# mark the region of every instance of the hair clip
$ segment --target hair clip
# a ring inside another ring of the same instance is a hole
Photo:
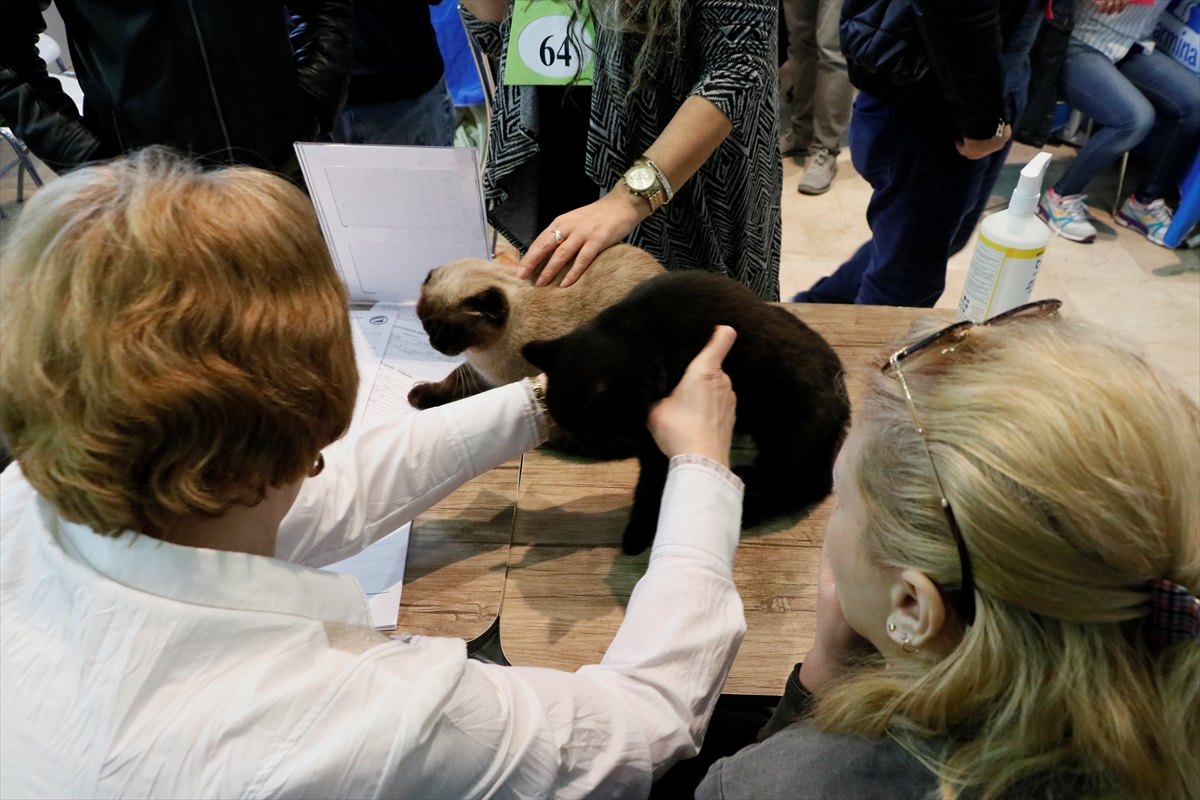
[[[1165,579],[1150,580],[1150,596],[1151,604],[1148,636],[1151,641],[1161,645],[1169,645],[1187,639],[1191,639],[1200,642],[1200,601],[1181,585]]]

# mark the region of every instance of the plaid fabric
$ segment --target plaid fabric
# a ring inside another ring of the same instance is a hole
[[[1149,638],[1158,644],[1167,645],[1186,639],[1193,639],[1200,642],[1200,600],[1193,596],[1183,586],[1164,579],[1157,579],[1150,582],[1151,609],[1150,616]]]

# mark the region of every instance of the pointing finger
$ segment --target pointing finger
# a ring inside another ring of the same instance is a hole
[[[693,361],[690,368],[696,368],[704,370],[719,371],[725,358],[732,347],[737,337],[737,333],[734,328],[724,325],[717,325],[709,341]]]

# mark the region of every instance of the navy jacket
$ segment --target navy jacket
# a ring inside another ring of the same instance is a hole
[[[840,19],[841,47],[847,58],[849,79],[857,88],[896,108],[920,127],[936,135],[958,138],[986,139],[994,136],[1001,121],[1012,123],[1005,101],[1004,71],[1001,58],[1006,41],[1015,33],[1029,0],[845,0]]]

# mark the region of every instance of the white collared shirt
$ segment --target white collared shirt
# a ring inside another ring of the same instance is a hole
[[[733,475],[709,460],[687,455],[673,460],[650,564],[630,599],[624,622],[602,662],[571,673],[536,668],[501,667],[468,660],[462,640],[421,637],[395,641],[372,630],[365,599],[354,578],[313,569],[351,554],[421,513],[467,480],[516,456],[545,439],[544,422],[525,381],[387,424],[359,430],[326,450],[326,472],[308,481],[280,529],[275,558],[178,546],[131,534],[108,538],[61,518],[11,464],[0,480],[0,797],[512,797],[645,796],[653,774],[694,753],[746,625],[730,572],[739,530],[741,484]]]

